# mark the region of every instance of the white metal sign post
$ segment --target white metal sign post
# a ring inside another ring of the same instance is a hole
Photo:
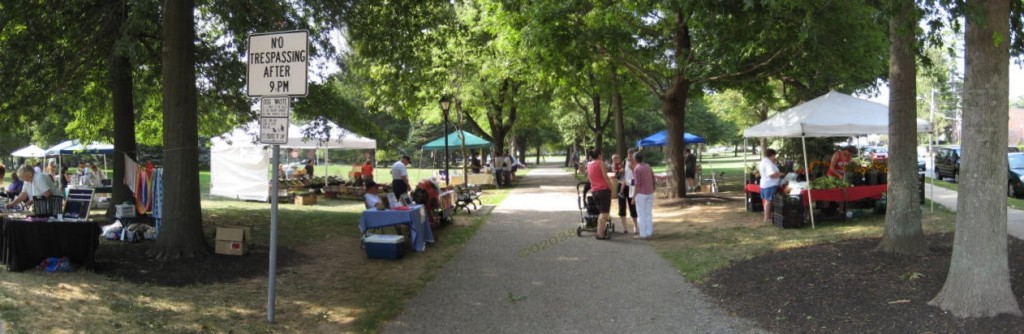
[[[248,71],[247,78],[247,94],[252,97],[261,97],[260,142],[272,145],[272,166],[273,170],[271,182],[271,220],[269,257],[268,308],[267,321],[274,323],[277,245],[278,227],[278,182],[280,155],[280,144],[287,144],[290,112],[290,97],[306,96],[308,79],[308,31],[281,32],[254,34],[249,36],[249,52],[247,56]]]

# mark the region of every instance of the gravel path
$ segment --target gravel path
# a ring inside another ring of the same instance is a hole
[[[488,221],[427,287],[406,305],[404,312],[387,324],[383,332],[390,333],[742,333],[762,332],[747,321],[729,316],[708,302],[708,298],[687,281],[647,243],[618,232],[611,241],[595,240],[593,232],[584,232],[583,237],[575,237],[575,228],[580,222],[574,178],[559,168],[533,168],[505,201],[492,212]],[[545,239],[552,245],[539,249]],[[528,252],[533,244],[536,252]],[[571,236],[562,235],[571,231]]]

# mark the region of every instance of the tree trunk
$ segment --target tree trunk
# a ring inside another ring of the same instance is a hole
[[[164,0],[163,53],[163,99],[164,153],[164,211],[170,213],[164,216],[161,235],[147,254],[158,259],[192,258],[209,255],[211,250],[204,237],[199,193],[198,152],[198,127],[194,45],[195,32],[194,15],[194,0]]]
[[[685,166],[684,158],[685,146],[684,141],[686,105],[688,98],[688,94],[691,82],[677,75],[671,87],[667,92],[663,101],[661,110],[668,123],[668,135],[666,141],[668,145],[669,168],[671,176],[670,181],[674,187],[675,192],[672,196],[686,197]]]
[[[535,165],[539,165],[541,160],[541,144],[537,144],[536,148]]]
[[[131,63],[128,57],[117,51],[117,46],[111,46],[108,72],[110,83],[113,113],[114,133],[113,176],[111,180],[112,194],[106,214],[108,218],[114,217],[116,210],[115,204],[134,201],[131,191],[123,181],[125,177],[125,155],[136,160],[137,149],[134,112],[133,81]],[[123,15],[114,15],[111,24],[116,25],[112,31],[120,32]]]
[[[514,136],[513,141],[515,144],[514,148],[517,159],[521,162],[526,162],[527,142],[525,136],[516,135],[518,136]]]
[[[564,167],[568,167],[570,166],[574,150],[574,145],[572,146],[567,147],[565,154],[565,162]]]
[[[949,272],[943,288],[929,304],[940,307],[958,317],[992,317],[1000,314],[1023,315],[1011,287],[1007,250],[1007,211],[1005,194],[1007,157],[1006,152],[1008,112],[1009,20],[1009,0],[967,2],[976,15],[967,16],[965,36],[966,41],[963,127],[969,131],[963,131],[962,158],[954,245]]]
[[[877,250],[886,253],[913,255],[925,255],[928,250],[921,223],[920,195],[918,189],[918,181],[916,163],[916,68],[914,45],[918,14],[914,0],[899,0],[896,5],[898,9],[890,19],[890,68],[889,133],[891,154],[888,159],[889,174],[885,231]]]
[[[624,118],[621,94],[617,75],[613,72],[613,91],[611,101],[612,112],[614,113],[614,127],[616,142],[616,153],[621,157],[624,162],[626,159],[626,153],[628,145],[625,139]]]
[[[610,161],[610,156],[603,149],[603,128],[601,120],[601,99],[599,94],[595,92],[591,96],[593,108],[594,128],[593,127],[594,135],[594,148],[605,155],[605,160]]]

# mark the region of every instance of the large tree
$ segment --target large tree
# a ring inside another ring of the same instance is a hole
[[[766,82],[768,78],[781,75],[794,68],[804,69],[799,79],[823,84],[826,90],[856,71],[874,71],[873,59],[866,50],[877,50],[878,28],[871,23],[874,11],[862,1],[820,3],[816,1],[668,1],[664,2],[635,2],[595,3],[595,15],[601,17],[599,29],[617,32],[609,35],[627,39],[602,41],[602,53],[625,67],[662,101],[661,110],[668,124],[670,138],[682,138],[686,124],[688,100],[703,88],[741,86],[751,82]],[[684,146],[679,141],[669,141],[672,174],[677,178],[684,176],[682,160]],[[838,59],[850,59],[847,70],[825,71],[829,66],[817,52],[832,54]],[[844,38],[836,38],[831,32],[842,29]],[[685,196],[686,188],[676,187],[677,195]]]
[[[921,214],[916,162],[917,130],[916,120],[917,82],[915,52],[917,25],[920,15],[913,0],[893,0],[889,30],[891,44],[889,55],[890,59],[889,80],[890,85],[889,106],[889,141],[890,150],[895,153],[889,157],[888,165],[890,172],[885,230],[878,249],[883,252],[916,255],[921,255],[928,251],[921,224]]]
[[[966,2],[966,31],[964,117],[963,150],[954,244],[949,273],[942,289],[929,304],[937,306],[959,317],[987,317],[1001,314],[1022,315],[1021,311],[1010,284],[1010,274],[1007,255],[1007,211],[1005,195],[1005,180],[998,176],[1006,174],[1007,155],[1003,146],[1008,136],[1008,84],[1009,48],[1011,41],[1009,0],[981,0]]]
[[[149,251],[149,255],[159,259],[172,259],[205,256],[211,252],[203,234],[201,209],[199,195],[197,94],[195,67],[195,37],[194,4],[193,0],[165,0],[163,20],[163,45],[162,60],[164,126],[165,164],[164,181],[165,185],[164,210],[173,214],[164,215],[162,235]]]

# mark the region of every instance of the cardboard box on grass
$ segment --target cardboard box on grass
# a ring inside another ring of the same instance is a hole
[[[295,197],[294,205],[313,205],[317,204],[317,200],[316,195],[311,193],[301,194],[297,193]]]
[[[220,226],[222,227],[217,227],[215,239],[215,254],[234,255],[244,255],[246,248],[246,244],[250,238],[250,228],[243,226]]]

